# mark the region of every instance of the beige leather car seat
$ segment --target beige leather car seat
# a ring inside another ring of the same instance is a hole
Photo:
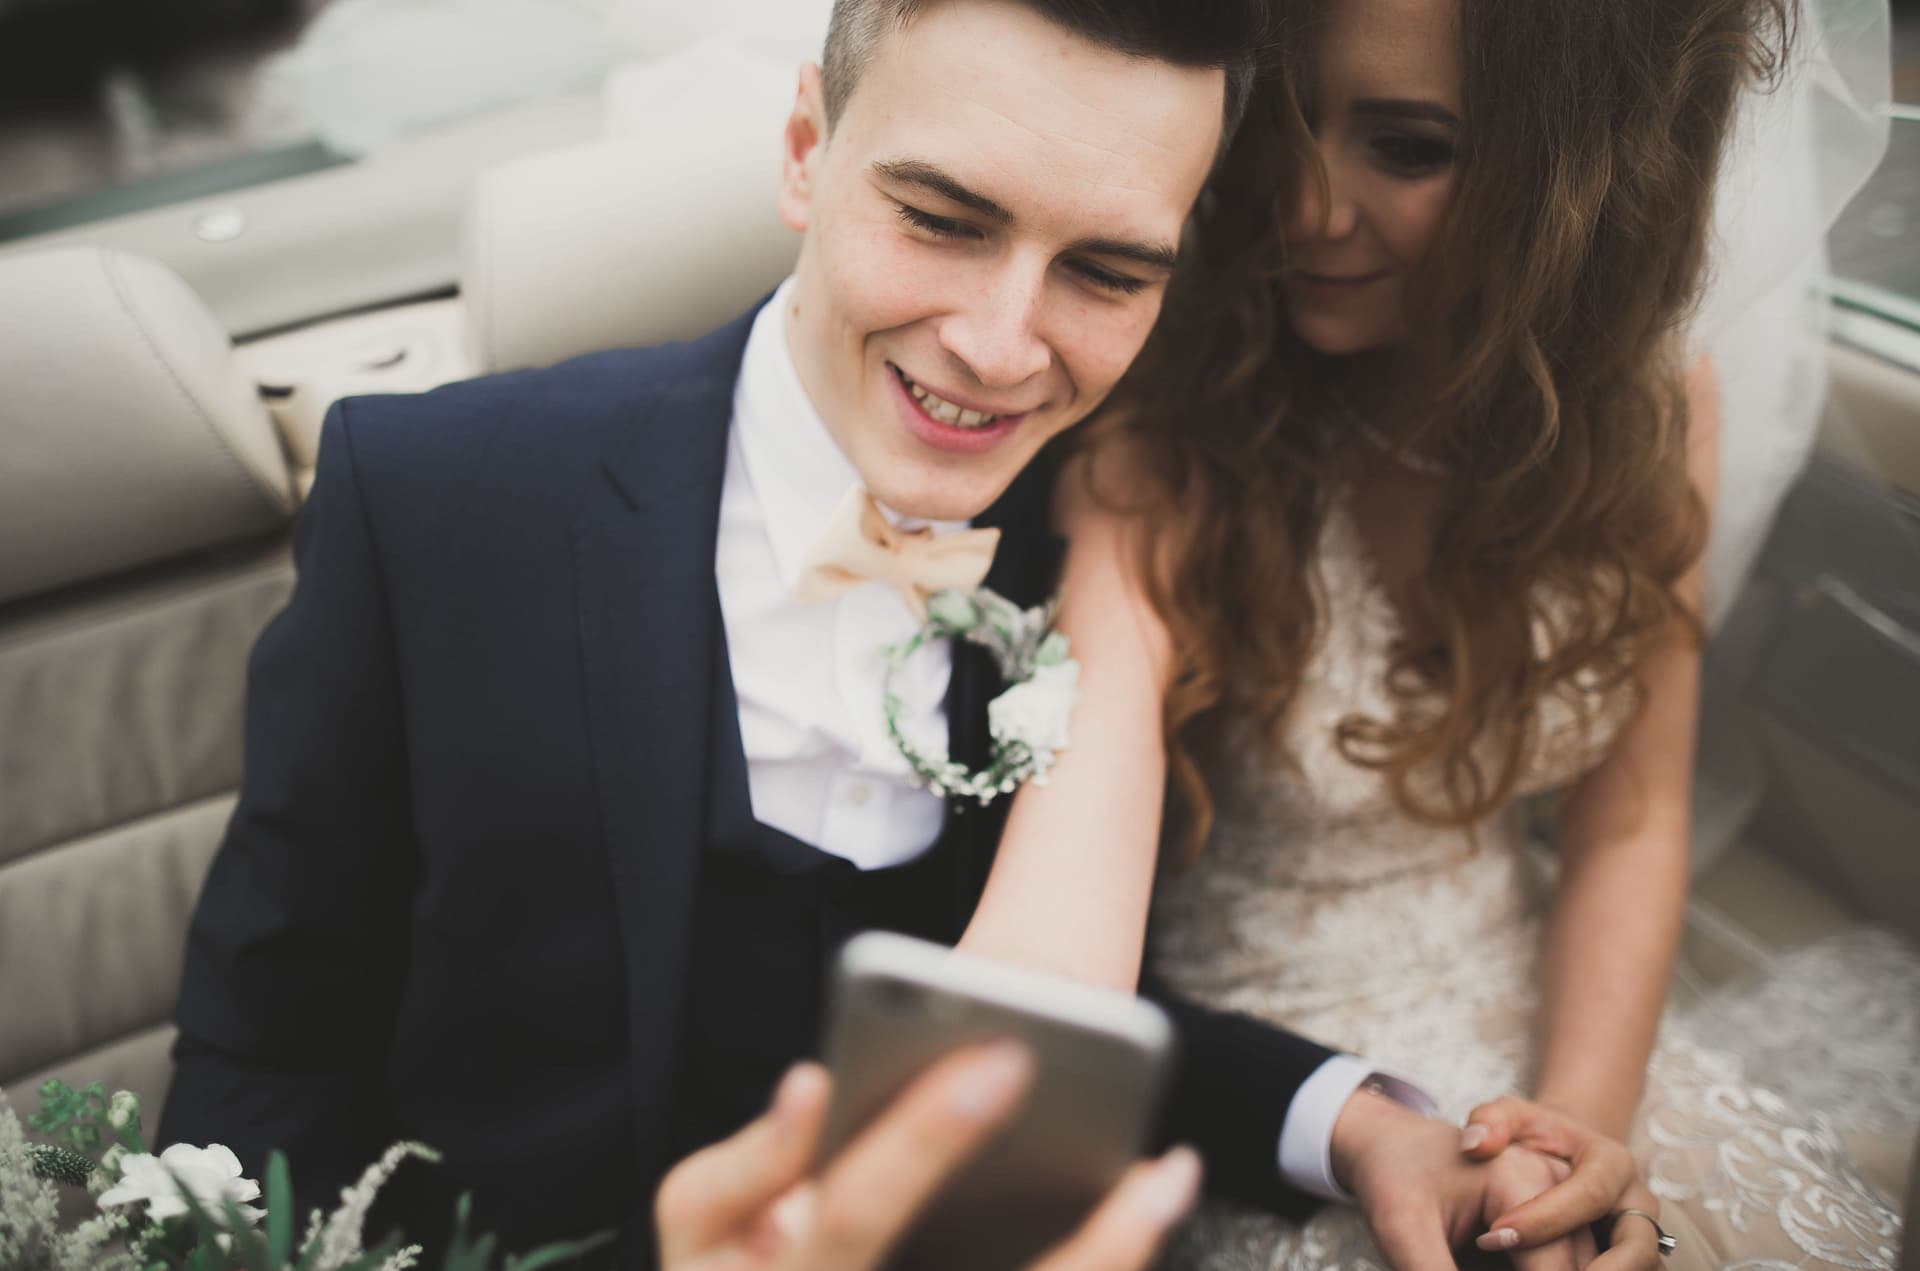
[[[49,1075],[135,1089],[157,1113],[170,1075],[171,1016],[190,910],[225,826],[241,774],[245,664],[254,641],[292,588],[288,535],[298,483],[246,362],[186,284],[160,264],[117,252],[66,248],[0,259],[0,605],[0,1083],[23,1112],[34,1107],[32,1088]],[[781,129],[793,83],[791,66],[723,48],[704,48],[625,75],[618,93],[677,126],[520,161],[489,175],[475,192],[462,301],[477,372],[533,364],[592,350],[696,336],[753,303],[790,270],[799,239],[775,215]],[[286,448],[309,458],[324,406],[341,392],[423,388],[445,376],[343,376],[328,360],[330,326],[279,338],[283,360],[314,354],[302,410],[282,410]]]
[[[481,176],[469,208],[461,261],[467,351],[476,373],[541,365],[597,350],[691,339],[727,321],[770,292],[793,267],[801,239],[777,215],[783,132],[797,83],[793,65],[724,44],[706,44],[615,74],[607,88],[608,139],[509,162]]]
[[[280,443],[251,383],[237,368],[226,336],[185,283],[158,263],[113,251],[69,248],[0,259],[0,620],[0,1082],[22,1115],[36,1106],[31,1089],[48,1075],[135,1089],[156,1113],[170,1073],[166,1053],[186,924],[205,869],[222,833],[241,772],[241,717],[246,657],[263,624],[283,605],[292,577],[285,537],[294,502]]]

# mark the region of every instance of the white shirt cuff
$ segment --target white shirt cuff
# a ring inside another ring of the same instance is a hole
[[[1299,1088],[1289,1106],[1278,1144],[1278,1167],[1284,1179],[1293,1187],[1324,1199],[1352,1204],[1353,1196],[1335,1180],[1331,1160],[1331,1143],[1334,1125],[1347,1102],[1362,1085],[1372,1080],[1386,1095],[1425,1116],[1435,1116],[1438,1106],[1428,1093],[1404,1077],[1383,1070],[1356,1056],[1338,1053],[1325,1061]]]

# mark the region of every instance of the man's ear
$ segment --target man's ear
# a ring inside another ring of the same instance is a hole
[[[783,221],[794,230],[804,232],[810,224],[816,178],[827,142],[827,123],[819,67],[812,62],[801,65],[794,105],[784,131],[783,160],[778,209]]]

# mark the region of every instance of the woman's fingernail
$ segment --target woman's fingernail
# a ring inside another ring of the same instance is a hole
[[[997,1043],[972,1061],[956,1082],[951,1095],[953,1109],[965,1118],[978,1119],[996,1114],[1030,1078],[1033,1061],[1025,1048],[1015,1043]]]
[[[1511,1228],[1498,1228],[1482,1235],[1474,1241],[1481,1250],[1492,1252],[1506,1251],[1513,1248],[1520,1242],[1520,1232]]]
[[[1466,1127],[1461,1138],[1461,1150],[1466,1151],[1472,1151],[1485,1142],[1490,1132],[1487,1126],[1480,1124],[1471,1124]]]
[[[1190,1148],[1178,1147],[1169,1152],[1158,1164],[1143,1190],[1140,1199],[1141,1206],[1155,1221],[1169,1225],[1181,1219],[1191,1208],[1197,1195],[1201,1173],[1199,1158]]]

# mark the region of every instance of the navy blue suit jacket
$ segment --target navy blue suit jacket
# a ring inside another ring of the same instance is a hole
[[[343,401],[326,423],[313,492],[297,527],[298,587],[250,662],[245,776],[239,804],[194,916],[178,1013],[177,1073],[161,1130],[167,1141],[226,1142],[255,1171],[274,1146],[287,1150],[303,1197],[324,1198],[397,1137],[424,1139],[447,1156],[405,1219],[430,1225],[452,1190],[473,1189],[478,1220],[512,1247],[625,1222],[642,1242],[652,1187],[665,1167],[693,882],[704,836],[708,713],[719,627],[713,555],[727,432],[749,315],[695,343],[593,355],[554,368],[487,378],[417,396]],[[1201,1146],[1217,1190],[1285,1207],[1273,1157],[1280,1123],[1294,1090],[1329,1052],[1282,1032],[1177,1005],[1185,1054],[1168,1130]],[[955,753],[978,748],[984,699],[952,705]]]

